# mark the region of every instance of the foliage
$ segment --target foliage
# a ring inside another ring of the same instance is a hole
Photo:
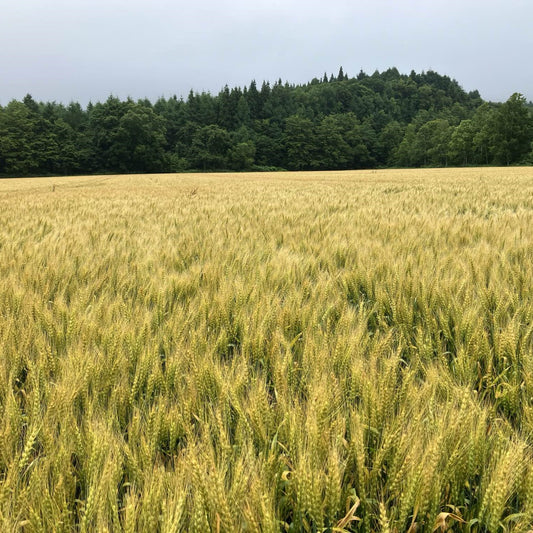
[[[395,166],[506,165],[527,162],[533,135],[531,113],[523,97],[514,93],[505,104],[484,103],[477,92],[465,93],[456,81],[432,71],[403,75],[394,68],[368,75],[362,73],[351,79],[341,68],[336,76],[316,78],[306,85],[290,85],[279,80],[272,85],[264,81],[259,90],[254,80],[248,87],[223,88],[218,95],[190,92],[187,99],[161,98],[153,105],[147,100],[123,101],[111,95],[105,103],[90,104],[85,111],[77,104],[36,103],[29,94],[20,102],[13,101],[0,110],[0,175],[11,176],[95,173],[164,172],[191,170],[248,170],[252,168],[273,167],[297,170],[335,170]]]

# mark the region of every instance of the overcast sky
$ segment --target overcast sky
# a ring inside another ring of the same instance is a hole
[[[533,1],[527,0],[210,0],[0,0],[0,106],[31,93],[36,100],[86,103],[106,100],[109,95],[156,100],[160,96],[187,96],[189,90],[217,92],[227,83],[230,87],[248,85],[252,79],[274,81],[279,78],[292,83],[304,83],[327,72],[337,74],[340,64],[351,77],[362,69],[368,73],[395,65],[402,73],[432,69],[456,79],[466,91],[478,89],[484,99],[503,102],[514,92],[520,92],[533,101]]]

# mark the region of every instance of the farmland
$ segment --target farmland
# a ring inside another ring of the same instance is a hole
[[[191,531],[195,532],[430,531],[453,527],[466,531],[528,531],[533,523],[533,176],[532,168],[471,168],[311,173],[140,175],[0,180],[0,531]]]

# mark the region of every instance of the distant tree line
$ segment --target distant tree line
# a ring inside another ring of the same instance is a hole
[[[484,102],[477,91],[466,93],[456,81],[432,71],[404,75],[394,68],[368,75],[363,72],[351,78],[341,68],[337,76],[323,76],[303,85],[263,82],[259,88],[253,80],[248,87],[224,88],[217,94],[190,92],[186,100],[175,97],[155,101],[109,98],[103,103],[89,104],[85,110],[79,103],[38,103],[29,95],[0,108],[0,175],[9,176],[114,173],[234,170],[314,170],[463,165],[506,165],[533,162],[533,124],[531,108],[518,92],[501,105]]]

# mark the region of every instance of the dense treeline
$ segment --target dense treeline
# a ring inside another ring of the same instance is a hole
[[[291,85],[280,80],[272,85],[264,81],[259,89],[254,81],[248,87],[231,89],[227,86],[217,95],[190,92],[187,99],[163,98],[154,103],[147,100],[121,100],[111,95],[105,103],[89,104],[85,110],[80,104],[37,103],[30,95],[0,108],[0,174],[9,176],[102,173],[272,169],[311,170],[462,165],[504,165],[533,162],[533,118],[524,98],[516,92],[503,105],[484,102],[477,91],[466,93],[456,81],[433,72],[401,74],[395,68],[369,75],[362,72],[355,78],[347,76],[341,67],[338,75],[316,79],[305,85]]]

